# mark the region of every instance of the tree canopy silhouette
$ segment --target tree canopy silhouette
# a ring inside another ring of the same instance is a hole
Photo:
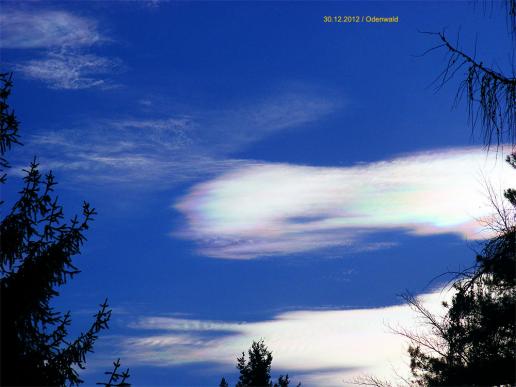
[[[412,340],[409,349],[412,372],[418,385],[433,386],[468,385],[516,385],[516,210],[516,200],[513,190],[508,190],[504,193],[510,204],[510,208],[497,203],[497,219],[489,223],[499,234],[486,243],[476,259],[476,264],[471,268],[460,273],[453,284],[454,294],[450,304],[444,303],[446,315],[441,319],[433,315],[415,298],[411,296],[404,297],[408,302],[425,320],[430,325],[433,335],[423,336],[405,331],[399,332]],[[507,159],[515,169],[515,154]]]
[[[237,364],[236,366],[240,373],[238,382],[236,383],[236,387],[289,387],[290,381],[288,374],[284,376],[280,375],[277,382],[273,384],[271,377],[272,352],[270,352],[262,339],[258,341],[254,341],[248,351],[246,360],[246,355],[243,351],[241,357],[237,358]],[[223,377],[219,385],[221,387],[227,387],[228,383]],[[300,387],[301,383],[296,386]]]
[[[238,387],[255,386],[267,386],[271,385],[271,377],[270,375],[272,359],[272,352],[269,351],[262,340],[252,343],[251,347],[248,351],[248,361],[243,351],[242,356],[237,359],[237,368],[240,372],[239,382],[235,385]]]
[[[421,386],[500,385],[516,385],[516,188],[507,188],[502,196],[507,200],[499,199],[494,190],[488,186],[488,193],[496,216],[486,221],[486,225],[495,233],[495,237],[485,242],[472,267],[456,274],[452,282],[454,293],[450,303],[443,302],[446,312],[443,317],[434,315],[414,296],[407,294],[403,297],[430,328],[431,334],[420,334],[402,329],[395,331],[411,340],[409,351],[413,379],[404,381],[409,385]],[[444,33],[429,33],[438,37],[441,43],[426,52],[443,48],[447,50],[448,62],[439,76],[441,87],[452,79],[460,69],[465,69],[465,77],[458,86],[457,100],[465,94],[468,104],[468,114],[473,127],[479,122],[483,137],[484,145],[488,148],[493,145],[500,146],[508,141],[513,151],[505,160],[516,170],[516,78],[491,69],[482,62],[462,51],[457,44],[451,44]],[[511,38],[516,40],[516,0],[506,0]],[[371,376],[358,380],[356,384],[376,386],[391,386],[392,384]]]
[[[40,172],[38,163],[35,159],[25,172],[23,189],[19,192],[19,197],[9,211],[3,211],[5,215],[0,224],[0,287],[1,291],[0,374],[0,385],[48,386],[77,385],[82,383],[77,370],[85,368],[86,354],[91,351],[100,331],[107,328],[111,313],[106,299],[100,306],[89,329],[75,338],[68,338],[68,328],[71,323],[71,313],[59,313],[50,305],[51,299],[59,295],[57,288],[79,273],[71,258],[80,253],[81,246],[86,239],[84,234],[96,213],[88,203],[83,202],[82,218],[75,216],[68,222],[64,222],[64,212],[53,193],[56,183],[52,171],[43,176]],[[6,171],[9,166],[4,154],[15,144],[19,144],[19,122],[8,102],[12,86],[12,74],[2,73],[0,77],[0,150],[1,184],[5,184],[7,179]]]
[[[495,233],[495,237],[487,241],[477,256],[475,265],[457,274],[453,283],[454,294],[450,304],[443,303],[447,313],[441,319],[428,311],[417,298],[406,294],[405,299],[424,319],[431,328],[432,336],[403,331],[398,332],[412,340],[409,349],[414,384],[428,386],[471,385],[516,385],[516,189],[508,188],[504,193],[505,202],[496,197],[494,190],[488,188],[492,206],[496,215],[486,223]],[[457,94],[458,98],[466,91],[470,118],[473,124],[480,118],[484,144],[488,147],[494,143],[498,146],[507,141],[511,144],[513,153],[506,158],[507,162],[516,170],[516,78],[493,70],[449,42],[443,33],[438,33],[441,43],[437,48],[443,47],[448,50],[449,60],[441,75],[442,85],[450,80],[461,67],[466,66],[466,78],[461,83]],[[508,0],[506,4],[509,16],[511,33],[516,38],[516,0]]]
[[[516,198],[514,189],[506,189],[504,196],[508,202],[497,201],[495,196],[490,196],[497,215],[485,222],[496,233],[495,237],[485,242],[472,267],[456,274],[452,282],[453,295],[450,303],[444,302],[445,313],[442,317],[429,312],[419,299],[409,294],[403,295],[406,301],[430,329],[429,332],[419,333],[403,329],[393,329],[399,334],[408,338],[410,342],[409,350],[412,379],[405,381],[407,385],[420,386],[457,386],[516,385]],[[392,385],[373,376],[356,379],[356,384],[387,387]],[[512,154],[506,160],[516,170],[516,155]]]

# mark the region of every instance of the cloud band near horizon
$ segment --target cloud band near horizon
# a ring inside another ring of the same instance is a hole
[[[149,316],[140,318],[129,324],[130,331],[128,336],[115,338],[114,348],[121,352],[125,361],[136,366],[172,367],[196,363],[213,364],[223,376],[234,367],[237,357],[251,345],[252,341],[263,339],[273,354],[273,369],[275,373],[289,373],[292,379],[308,385],[333,386],[342,386],[365,374],[393,381],[400,375],[408,376],[410,370],[407,351],[408,341],[392,330],[403,329],[420,333],[428,333],[428,326],[422,325],[409,305],[394,305],[392,306],[360,309],[300,310],[280,313],[266,320],[250,322],[235,322],[203,320],[165,316]],[[452,291],[436,291],[419,297],[424,306],[435,315],[443,312],[442,301],[451,298]]]

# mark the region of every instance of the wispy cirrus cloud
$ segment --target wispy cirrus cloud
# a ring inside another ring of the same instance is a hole
[[[214,179],[194,186],[189,193],[175,204],[175,208],[183,214],[186,220],[185,228],[172,234],[197,241],[201,254],[213,257],[233,259],[248,259],[262,256],[283,255],[343,246],[363,246],[365,237],[375,231],[400,229],[413,234],[426,235],[454,233],[466,238],[480,239],[485,237],[478,219],[489,215],[494,210],[489,205],[482,182],[482,171],[487,172],[493,182],[503,187],[509,184],[512,172],[494,152],[488,155],[480,148],[460,148],[415,154],[379,162],[339,168],[264,163],[244,166]]]
[[[216,147],[216,152],[228,153],[240,150],[246,146],[273,134],[281,131],[298,129],[306,124],[319,120],[337,109],[342,107],[343,103],[336,98],[323,97],[308,92],[290,91],[280,91],[273,95],[251,104],[242,105],[216,112],[209,113],[203,118],[209,120],[209,124],[203,126],[207,129],[203,135],[203,144],[207,147]]]
[[[72,54],[66,51],[58,53],[50,52],[45,59],[30,60],[16,66],[17,69],[28,78],[42,81],[48,84],[50,88],[59,89],[84,89],[94,87],[103,87],[107,88],[115,86],[106,80],[98,76],[102,74],[110,73],[119,67],[119,62],[91,54],[80,54],[76,53]]]
[[[391,328],[402,327],[409,330],[418,331],[425,328],[420,326],[415,314],[406,304],[380,308],[336,310],[303,310],[281,313],[268,320],[252,322],[233,322],[202,320],[161,316],[144,317],[128,325],[134,333],[118,340],[117,353],[121,353],[127,363],[138,365],[165,367],[196,363],[216,363],[226,370],[234,368],[235,357],[250,346],[252,341],[262,338],[273,352],[275,372],[288,372],[292,379],[310,385],[341,386],[362,375],[371,375],[392,380],[396,378],[396,372],[406,376],[409,371],[407,349],[408,343],[404,338],[392,332]],[[436,292],[422,296],[422,302],[433,313],[442,313],[441,300],[450,296],[450,293]]]
[[[65,172],[76,180],[119,183],[139,187],[143,185],[151,189],[159,189],[183,181],[211,177],[241,165],[254,165],[257,161],[232,158],[232,154],[242,150],[249,145],[280,131],[293,130],[318,119],[332,112],[339,103],[313,95],[286,91],[259,101],[224,109],[164,117],[132,117],[97,119],[94,125],[88,123],[69,130],[48,131],[31,137],[28,146],[37,148],[44,167]]]
[[[155,122],[148,121],[130,122],[134,127],[121,125],[120,121],[106,122],[94,131],[73,130],[49,133],[32,137],[30,145],[39,149],[43,168],[59,172],[64,177],[72,180],[77,183],[97,183],[103,186],[117,184],[134,188],[145,188],[149,190],[159,190],[180,182],[218,174],[245,162],[240,160],[215,158],[211,155],[196,148],[188,134],[173,123],[177,119],[169,119]]]
[[[29,51],[35,57],[15,64],[14,68],[28,78],[44,82],[52,88],[59,89],[82,89],[96,87],[106,88],[115,86],[102,75],[110,74],[121,68],[121,62],[115,59],[98,56],[90,52],[92,47],[110,40],[101,34],[97,24],[94,20],[77,16],[67,11],[51,10],[20,10],[7,6],[0,16],[0,23],[2,27],[2,36],[0,43],[1,49],[12,49]]]
[[[90,46],[106,39],[99,33],[97,23],[92,20],[77,16],[65,11],[53,11],[55,10],[36,11],[18,10],[6,7],[0,15],[0,22],[2,29],[0,44],[0,48],[26,49],[33,48],[56,48],[67,47]]]

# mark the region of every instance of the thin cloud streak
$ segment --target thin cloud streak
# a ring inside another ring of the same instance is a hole
[[[495,154],[486,155],[480,148],[460,148],[415,154],[386,161],[340,168],[299,166],[287,164],[258,164],[243,167],[193,187],[187,195],[176,202],[175,207],[187,219],[184,228],[171,234],[197,241],[201,254],[217,258],[248,259],[264,256],[283,255],[343,246],[364,246],[364,239],[374,231],[399,229],[415,235],[428,235],[453,233],[465,238],[478,239],[488,237],[478,220],[491,214],[492,210],[482,186],[482,171],[488,171],[492,182],[503,187],[509,184],[511,172]]]
[[[90,46],[105,40],[98,31],[97,23],[92,20],[76,16],[66,11],[42,10],[32,12],[10,9],[6,7],[0,15],[0,23],[2,26],[2,39],[0,39],[0,47],[16,49],[73,47],[84,46]]]
[[[2,27],[2,39],[0,39],[0,48],[5,49],[28,50],[36,55],[32,59],[13,64],[15,69],[27,78],[41,81],[47,84],[50,88],[74,90],[92,88],[111,88],[116,86],[108,79],[102,76],[114,73],[122,68],[121,61],[116,59],[101,57],[89,52],[95,46],[110,40],[99,31],[97,23],[91,19],[77,16],[67,11],[53,10],[40,10],[36,11],[18,10],[14,8],[6,8],[0,17],[0,23]],[[42,55],[41,50],[45,50]]]
[[[25,77],[45,82],[53,89],[66,89],[73,90],[90,88],[94,87],[107,88],[115,87],[111,82],[99,77],[99,75],[112,73],[120,66],[119,62],[109,59],[90,54],[71,53],[66,51],[58,53],[50,52],[45,59],[30,60],[15,66],[15,69],[21,72]]]
[[[315,96],[287,92],[258,102],[215,112],[203,112],[195,114],[170,116],[162,118],[137,117],[97,120],[94,126],[90,124],[73,129],[47,132],[31,137],[28,146],[37,148],[42,160],[43,167],[63,172],[79,181],[104,183],[108,182],[155,190],[169,187],[179,182],[212,177],[245,165],[255,165],[256,161],[231,158],[232,154],[276,132],[294,129],[316,120],[332,111],[337,104]]]
[[[240,160],[218,159],[199,148],[191,132],[191,123],[188,118],[175,117],[158,120],[136,120],[128,119],[99,121],[94,127],[49,132],[31,137],[29,147],[38,147],[44,168],[63,173],[65,178],[70,178],[79,183],[119,184],[137,189],[143,188],[153,190],[162,189],[179,182],[215,175],[223,172],[242,162]]]
[[[246,146],[266,137],[282,131],[298,129],[302,126],[320,119],[334,111],[338,108],[342,108],[342,103],[334,98],[332,99],[304,92],[280,91],[271,96],[253,104],[242,105],[228,110],[209,113],[206,118],[210,121],[211,130],[207,131],[203,137],[203,144],[208,148],[217,147],[218,152],[230,152],[241,150]],[[223,141],[224,137],[228,137],[228,141]]]
[[[338,310],[309,310],[281,313],[269,320],[247,323],[237,323],[161,317],[144,317],[129,326],[139,334],[121,339],[120,344],[124,359],[132,364],[165,367],[196,363],[217,363],[229,369],[234,366],[236,356],[249,347],[252,341],[262,338],[273,353],[275,371],[283,370],[304,384],[329,386],[342,385],[344,380],[350,381],[354,378],[364,374],[391,379],[395,377],[393,370],[405,375],[408,369],[407,340],[392,332],[390,328],[402,326],[410,330],[424,330],[419,324],[415,314],[406,304],[381,308]],[[423,304],[434,313],[442,313],[441,300],[450,297],[449,293],[436,292],[422,296]]]

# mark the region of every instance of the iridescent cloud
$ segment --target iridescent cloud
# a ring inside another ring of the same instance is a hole
[[[395,381],[398,375],[409,376],[408,341],[391,330],[401,328],[416,332],[425,333],[427,329],[418,323],[414,312],[406,304],[380,308],[339,310],[305,310],[281,313],[268,320],[246,323],[215,321],[168,317],[145,317],[130,325],[135,335],[122,339],[117,349],[125,360],[134,365],[146,365],[164,367],[196,363],[212,363],[220,365],[220,373],[231,372],[238,355],[249,347],[253,340],[264,339],[269,349],[273,351],[273,367],[275,372],[287,372],[295,382],[300,381],[307,385],[336,386],[347,385],[357,377],[368,375]],[[420,297],[425,307],[433,313],[442,313],[441,300],[450,298],[451,292],[436,292]]]
[[[469,239],[481,239],[488,236],[479,220],[490,215],[493,210],[489,204],[483,176],[489,176],[489,181],[495,188],[508,186],[513,171],[505,165],[501,156],[495,152],[488,153],[478,148],[458,148],[413,154],[384,161],[339,168],[264,163],[245,166],[194,187],[174,205],[186,218],[184,229],[173,233],[197,242],[201,253],[208,256],[233,259],[247,259],[261,256],[282,255],[341,246],[372,247],[364,243],[364,237],[378,230],[401,230],[418,235],[453,233]]]

